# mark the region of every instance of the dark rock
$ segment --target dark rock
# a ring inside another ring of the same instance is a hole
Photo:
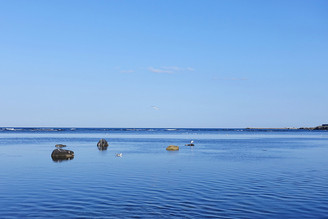
[[[60,149],[56,149],[52,151],[51,157],[54,159],[66,159],[70,158],[69,159],[74,157],[74,152],[69,150]]]
[[[100,139],[98,143],[97,142],[97,146],[106,147],[108,146],[108,142],[104,139]]]
[[[194,144],[187,144],[184,146],[194,146]]]
[[[66,147],[66,145],[60,144],[56,144],[55,147],[59,148]]]
[[[328,130],[328,126],[318,126],[313,129],[314,130]]]
[[[179,150],[179,146],[171,145],[170,145],[165,149],[169,151],[174,151]]]
[[[328,126],[322,125],[323,126],[309,127],[302,127],[298,129],[302,130],[328,130]]]
[[[98,149],[102,151],[105,150],[107,150],[108,144],[108,142],[104,139],[100,139],[98,143],[97,144]]]

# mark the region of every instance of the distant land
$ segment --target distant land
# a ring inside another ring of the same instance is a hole
[[[293,128],[288,127],[284,128],[250,128],[252,127],[245,128],[248,130],[268,130],[266,129],[275,130],[328,130],[328,124],[322,124],[322,125],[314,127],[303,127],[297,128],[293,127]]]

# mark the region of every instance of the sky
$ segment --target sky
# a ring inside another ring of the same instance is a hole
[[[128,1],[100,0],[28,0],[0,0],[0,127],[127,127],[234,128],[257,127],[292,127],[315,126],[328,122],[328,91],[328,0],[207,0],[203,1],[183,0],[134,0]]]

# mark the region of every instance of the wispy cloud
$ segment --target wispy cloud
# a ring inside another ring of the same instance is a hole
[[[161,68],[157,68],[149,67],[148,70],[155,73],[165,73],[170,74],[175,73],[171,70],[169,70]]]
[[[180,71],[183,69],[181,67],[173,66],[165,66],[161,68],[164,69],[165,69],[173,71]]]
[[[160,110],[160,108],[156,106],[150,106],[155,110]]]
[[[194,69],[190,67],[184,68],[176,66],[166,66],[157,68],[151,67],[150,67],[147,69],[151,72],[156,73],[162,73],[171,74],[179,72],[188,71],[194,71]]]
[[[190,72],[195,71],[195,69],[190,67],[184,67],[186,68],[175,66],[164,66],[160,67],[148,67],[147,70],[154,73],[168,74],[172,74],[182,72]],[[122,73],[126,74],[138,72],[136,70],[130,69],[126,69],[119,67],[114,68],[120,73]]]

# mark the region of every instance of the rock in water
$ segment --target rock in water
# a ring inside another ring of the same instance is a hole
[[[69,159],[74,157],[74,152],[69,150],[60,149],[57,149],[53,150],[53,151],[51,155],[52,158],[57,160],[58,159]]]
[[[108,142],[104,139],[100,139],[98,143],[97,144],[98,147],[107,147],[108,146]]]
[[[108,142],[104,139],[100,139],[98,143],[97,144],[98,149],[102,151],[105,150],[107,150],[108,144]]]
[[[194,146],[194,144],[187,144],[184,146]]]
[[[171,145],[170,145],[165,149],[169,151],[174,151],[179,150],[179,146]]]
[[[59,148],[66,147],[66,145],[60,144],[56,144],[55,147]]]

